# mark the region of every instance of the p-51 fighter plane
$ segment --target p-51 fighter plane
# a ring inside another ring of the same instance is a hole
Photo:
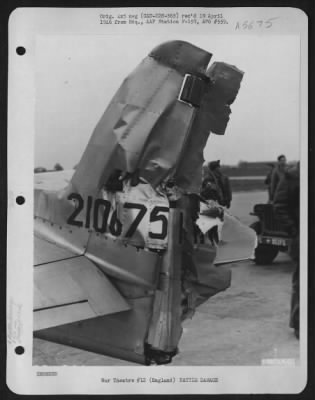
[[[173,41],[157,46],[124,81],[98,122],[80,162],[74,172],[65,171],[35,175],[34,336],[41,338],[145,365],[169,363],[177,352],[182,330],[182,320],[191,316],[198,305],[230,285],[230,271],[218,264],[250,257],[253,250],[255,235],[217,205],[205,203],[199,195],[204,148],[210,133],[224,134],[229,119],[230,107],[238,92],[243,73],[234,66],[218,62],[208,67],[211,54],[187,42]]]

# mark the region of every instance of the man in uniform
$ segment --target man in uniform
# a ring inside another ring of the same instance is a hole
[[[217,201],[221,205],[229,208],[231,203],[232,197],[232,193],[229,178],[221,172],[220,165],[220,160],[209,162],[208,167],[205,172],[205,177],[202,184],[201,194],[205,199],[209,199]]]
[[[264,181],[264,184],[267,185],[268,191],[268,199],[270,202],[271,192],[271,179],[275,165],[273,164],[269,164],[267,165],[271,168],[270,169],[268,172]]]
[[[296,337],[299,338],[299,255],[299,196],[300,192],[299,169],[299,163],[296,166],[286,171],[280,181],[274,196],[273,204],[277,220],[280,222],[286,232],[292,237],[292,241],[289,250],[290,255],[295,264],[295,269],[293,273],[292,280],[291,310],[290,317],[290,327],[294,329]]]
[[[272,202],[274,198],[277,188],[278,185],[280,181],[283,177],[286,170],[286,159],[285,155],[279,155],[277,159],[277,163],[275,167],[273,168],[270,181],[270,190],[269,195],[271,203]]]

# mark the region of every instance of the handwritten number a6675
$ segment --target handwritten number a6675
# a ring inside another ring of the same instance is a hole
[[[254,21],[249,21],[245,20],[244,22],[240,24],[241,23],[237,22],[236,27],[235,29],[238,30],[236,29],[241,29],[241,28],[245,30],[246,29],[250,30],[254,28],[253,27]]]
[[[261,20],[253,21],[255,20],[248,21],[250,20],[246,20],[242,22],[237,22],[235,28],[235,30],[243,29],[244,30],[251,30],[256,27],[263,28],[267,28],[267,29],[272,27],[274,21],[280,17],[272,17],[274,18],[269,18],[265,20]]]
[[[117,237],[121,235],[123,228],[123,226],[117,215],[117,210],[114,210],[109,221],[109,216],[111,208],[111,204],[108,200],[102,199],[95,199],[93,208],[93,200],[91,196],[88,196],[86,210],[84,227],[88,228],[92,225],[96,232],[103,234],[108,230],[112,235]],[[158,221],[162,223],[161,228],[161,232],[155,233],[149,231],[149,237],[153,239],[158,239],[162,240],[166,238],[167,234],[168,220],[166,216],[158,213],[166,213],[169,211],[168,207],[155,206],[150,213],[150,223]],[[126,209],[130,209],[137,210],[138,212],[125,234],[126,239],[133,236],[147,211],[147,208],[144,204],[127,202],[122,206]],[[74,200],[76,205],[76,206],[72,213],[67,220],[68,224],[79,227],[83,227],[83,221],[78,220],[79,215],[84,208],[84,200],[78,193],[73,193],[68,196],[68,200]]]

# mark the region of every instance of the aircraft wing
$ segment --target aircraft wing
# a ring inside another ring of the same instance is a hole
[[[84,256],[76,255],[70,251],[59,247],[55,244],[35,236],[34,283],[34,331],[83,320],[123,311],[130,310],[130,306],[108,279],[93,263]]]

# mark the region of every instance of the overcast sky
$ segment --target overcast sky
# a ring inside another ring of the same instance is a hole
[[[234,65],[245,72],[240,91],[232,109],[229,125],[224,136],[210,135],[204,154],[205,160],[220,159],[222,164],[236,164],[241,160],[253,161],[272,160],[284,152],[289,160],[299,160],[299,51],[299,37],[283,35],[265,36],[196,35],[184,36],[136,36],[79,36],[43,36],[38,39],[36,50],[36,105],[35,128],[36,133],[35,166],[52,168],[57,161],[65,168],[71,168],[78,163],[95,126],[122,81],[156,45],[169,40],[185,40],[214,54],[211,61],[223,61]]]

